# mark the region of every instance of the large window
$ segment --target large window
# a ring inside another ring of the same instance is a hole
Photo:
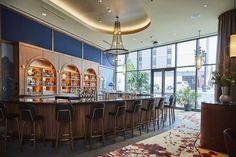
[[[120,90],[121,88],[128,92],[149,93],[152,91],[155,93],[160,93],[161,91],[165,91],[165,94],[172,93],[176,93],[183,89],[188,87],[193,91],[197,92],[200,96],[195,100],[194,109],[200,109],[202,101],[214,101],[214,86],[211,80],[211,72],[215,71],[216,61],[217,35],[209,37],[183,42],[162,46],[157,47],[149,49],[135,51],[127,55],[126,64],[126,72],[125,79],[123,74],[124,68],[122,67],[117,68],[118,71],[117,76],[118,89]],[[200,47],[202,54],[202,65],[201,69],[197,69],[195,60],[196,52]],[[166,78],[164,82],[159,75],[158,71],[167,71],[172,68],[174,72],[170,73],[170,76],[166,74]],[[153,87],[151,87],[151,80],[155,80],[154,81]],[[153,78],[151,78],[151,73],[155,71]],[[171,81],[174,82],[174,86],[169,85]],[[179,104],[175,104],[179,107],[184,107]]]
[[[138,51],[138,70],[142,70],[151,69],[151,49],[148,49],[144,50]]]
[[[124,73],[117,73],[116,75],[117,79],[116,77],[117,88],[117,91],[125,91],[125,77]]]
[[[194,41],[190,41],[177,44],[177,66],[188,66],[193,65],[191,66],[195,65],[195,56],[196,44],[196,40],[192,40]]]
[[[152,51],[152,68],[154,69],[161,68],[174,67],[175,65],[175,45],[167,45],[169,46],[165,46],[154,48]]]

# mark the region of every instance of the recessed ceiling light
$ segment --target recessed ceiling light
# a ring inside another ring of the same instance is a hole
[[[140,43],[143,43],[143,41],[140,41]]]
[[[99,23],[102,23],[102,20],[98,20]]]
[[[198,13],[194,13],[191,15],[191,19],[196,19],[200,18],[200,14]]]
[[[205,8],[209,6],[206,4],[203,5],[204,9]]]
[[[42,16],[47,16],[47,14],[46,13],[42,13]]]
[[[107,7],[106,10],[107,8],[107,12],[111,13],[113,11],[111,9]]]

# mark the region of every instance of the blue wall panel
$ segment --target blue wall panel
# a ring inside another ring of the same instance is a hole
[[[96,62],[100,64],[101,64],[101,50],[97,48],[84,43],[84,59],[85,59]]]
[[[60,52],[73,56],[77,57],[82,58],[82,45],[81,41],[75,39],[62,33],[55,31],[54,32],[54,50]]]
[[[52,30],[49,28],[45,26],[31,20],[23,16],[17,14],[11,11],[4,9],[2,11],[2,39],[10,41],[14,41],[17,42],[19,41],[31,44],[48,49],[52,49],[52,42],[51,44],[52,38]]]
[[[100,78],[101,76],[100,81],[101,81],[100,84],[100,90],[103,91],[112,91],[113,89],[113,87],[109,87],[109,83],[112,83],[110,82],[114,83],[113,80],[114,82],[113,77],[114,73],[113,69],[108,68],[101,66],[100,67],[99,71],[100,73]]]
[[[108,58],[111,58],[112,61],[113,57],[114,56],[107,54],[106,55],[103,51],[102,54],[102,65],[109,66],[110,67],[114,67],[113,64],[112,66],[108,60]]]

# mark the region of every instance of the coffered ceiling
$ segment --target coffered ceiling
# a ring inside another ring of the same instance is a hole
[[[121,30],[124,32],[123,37],[123,42],[125,47],[130,50],[140,49],[154,46],[152,42],[157,41],[159,45],[190,39],[194,38],[198,36],[198,30],[201,30],[201,35],[203,36],[217,34],[218,16],[224,12],[233,8],[233,0],[63,0],[0,0],[0,3],[4,5],[42,22],[50,25],[57,29],[62,30],[72,35],[101,48],[105,49],[110,47],[108,43],[111,43],[112,38],[111,34],[116,16],[119,16],[119,20],[121,23]]]

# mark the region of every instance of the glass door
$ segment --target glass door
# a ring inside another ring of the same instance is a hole
[[[168,96],[174,93],[175,89],[174,83],[175,81],[175,69],[173,68],[167,68],[169,69],[164,69],[152,70],[152,92],[154,95],[158,94],[156,95],[160,94]]]

